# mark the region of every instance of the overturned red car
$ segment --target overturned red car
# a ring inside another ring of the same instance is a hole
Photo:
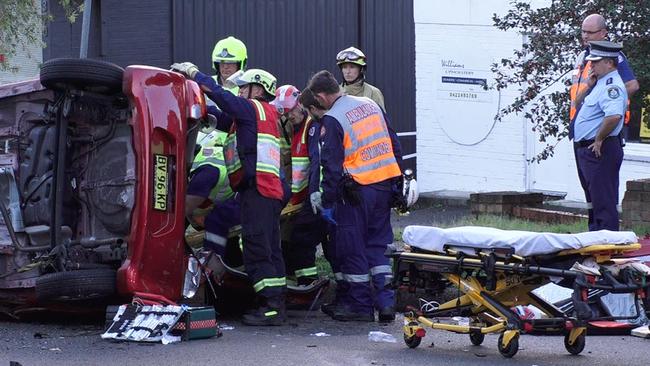
[[[206,114],[205,99],[196,83],[172,72],[147,66],[130,66],[125,69],[111,63],[87,59],[55,59],[42,64],[40,79],[0,86],[0,298],[4,310],[16,315],[36,307],[68,305],[71,301],[79,302],[110,298],[127,299],[138,293],[149,293],[173,301],[192,296],[198,287],[200,274],[197,262],[184,241],[185,221],[183,213],[187,172],[192,161],[197,131]]]

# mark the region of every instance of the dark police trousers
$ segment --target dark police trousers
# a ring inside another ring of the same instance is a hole
[[[581,146],[577,147],[577,152],[578,166],[586,184],[586,196],[591,198],[593,209],[593,220],[589,224],[589,231],[606,230],[618,231],[619,227],[619,217],[617,208],[619,195],[619,173],[623,158],[623,151],[620,141],[618,137],[613,136],[606,138],[601,146],[601,156],[599,159],[587,146],[589,142],[581,142]]]

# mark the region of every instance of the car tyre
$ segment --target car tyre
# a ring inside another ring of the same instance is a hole
[[[40,80],[41,84],[50,89],[57,90],[65,90],[74,89],[110,95],[120,92],[122,89],[122,84],[124,69],[116,64],[104,61],[88,59],[59,58],[46,61],[42,66],[40,72]]]
[[[39,302],[61,302],[70,301],[91,300],[110,297],[115,294],[116,288],[116,271],[108,268],[102,268],[98,269],[74,270],[73,271],[50,273],[37,278],[35,287],[36,297]]]

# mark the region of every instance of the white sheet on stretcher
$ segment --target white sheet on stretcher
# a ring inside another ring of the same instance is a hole
[[[403,239],[408,245],[429,251],[442,252],[445,245],[457,245],[476,248],[514,248],[515,254],[522,256],[529,256],[553,253],[569,249],[578,249],[593,245],[604,244],[628,244],[638,242],[637,236],[632,232],[617,232],[605,230],[572,234],[541,233],[524,231],[502,230],[493,228],[468,226],[444,229],[435,227],[423,226],[407,226],[403,233]]]

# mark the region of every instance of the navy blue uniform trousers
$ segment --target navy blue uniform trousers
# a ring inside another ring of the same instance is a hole
[[[601,148],[601,157],[599,158],[587,147],[577,147],[577,153],[578,165],[586,186],[585,195],[591,199],[593,210],[593,217],[589,224],[589,231],[606,230],[618,231],[619,227],[619,217],[617,207],[618,203],[619,173],[623,158],[623,150],[621,146],[620,141],[617,137],[609,137],[603,141]]]
[[[338,201],[335,208],[335,219],[337,223],[335,236],[336,258],[343,280],[347,285],[347,290],[345,294],[341,294],[340,303],[355,312],[364,313],[372,313],[375,307],[379,309],[394,305],[394,292],[385,286],[391,275],[388,257],[384,255],[388,244],[392,243],[393,235],[390,223],[390,203],[392,195],[391,191],[380,189],[373,185],[359,186],[361,199],[359,204],[355,205]]]

